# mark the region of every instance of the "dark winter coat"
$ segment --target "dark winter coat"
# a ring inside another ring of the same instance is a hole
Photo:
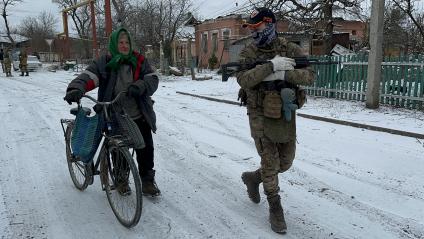
[[[105,66],[110,61],[111,57],[110,55],[104,55],[94,61],[79,75],[68,86],[67,91],[74,89],[78,89],[83,92],[87,92],[99,87],[98,92],[98,101],[110,101],[115,97],[113,94],[117,79],[117,73]],[[154,133],[156,130],[156,116],[153,107],[153,102],[151,97],[158,88],[159,78],[155,71],[144,57],[144,56],[135,51],[133,52],[137,59],[137,66],[132,70],[134,83],[139,89],[141,93],[142,93],[137,102],[139,108],[144,118]]]

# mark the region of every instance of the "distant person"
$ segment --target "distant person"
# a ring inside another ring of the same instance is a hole
[[[3,49],[4,48],[0,49],[0,60],[2,68],[3,74],[5,72],[4,65],[4,53]]]
[[[27,69],[28,64],[27,63],[28,57],[27,52],[25,48],[22,48],[19,54],[19,67],[21,71],[21,75],[19,76],[24,76],[24,73],[26,73],[25,76],[29,76],[28,67]]]
[[[4,56],[4,64],[5,72],[7,77],[11,77],[12,76],[11,72],[12,64],[12,54],[10,50],[8,49],[10,48],[6,48],[6,50]]]
[[[158,88],[159,80],[158,76],[145,57],[136,51],[134,51],[130,35],[126,29],[120,28],[112,33],[109,40],[109,54],[101,56],[92,63],[68,85],[67,91],[64,99],[69,102],[78,102],[85,93],[98,87],[98,101],[111,101],[120,91],[127,91],[126,96],[118,103],[118,107],[129,115],[135,122],[140,130],[145,142],[145,148],[140,149],[136,149],[136,153],[139,171],[142,182],[142,191],[144,195],[156,196],[160,195],[160,191],[155,181],[154,158],[154,147],[152,133],[156,131],[156,117],[153,107],[153,101],[151,97]],[[118,192],[123,195],[130,194],[130,187],[126,186],[118,188]]]
[[[314,79],[314,72],[311,67],[295,69],[296,62],[293,58],[304,56],[300,47],[294,43],[289,42],[283,38],[279,38],[276,31],[276,19],[274,13],[266,8],[258,8],[251,14],[249,20],[242,26],[248,28],[251,32],[253,42],[241,51],[239,60],[242,65],[252,65],[258,60],[270,62],[257,65],[253,68],[240,71],[237,75],[237,80],[241,88],[239,95],[246,98],[241,100],[247,103],[247,109],[251,133],[255,143],[256,148],[261,159],[258,170],[242,173],[242,180],[246,186],[249,198],[255,203],[260,203],[259,186],[262,182],[269,206],[269,220],[272,230],[277,233],[285,233],[287,229],[279,193],[280,191],[278,174],[286,171],[291,167],[295,157],[296,145],[296,126],[294,110],[301,107],[305,101],[305,92],[297,86],[303,84],[311,84]]]

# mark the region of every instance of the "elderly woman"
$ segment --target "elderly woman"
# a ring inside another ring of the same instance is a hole
[[[69,84],[64,99],[69,103],[79,101],[83,94],[98,87],[98,101],[110,101],[121,91],[127,91],[126,97],[121,98],[119,105],[137,124],[144,139],[146,146],[145,148],[136,150],[137,159],[140,176],[142,180],[142,188],[143,194],[154,196],[160,195],[160,192],[155,181],[154,158],[154,149],[152,133],[156,131],[156,118],[151,97],[158,88],[159,78],[144,56],[132,49],[132,44],[130,35],[126,29],[120,28],[112,33],[109,40],[109,54],[101,56],[91,64]],[[131,190],[128,186],[126,190]]]

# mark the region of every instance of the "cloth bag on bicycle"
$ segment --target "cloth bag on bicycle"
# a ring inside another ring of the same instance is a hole
[[[90,117],[83,111],[81,106],[79,106],[75,121],[74,127],[72,131],[71,142],[71,146],[74,156],[84,163],[88,163],[92,161],[101,140],[101,133],[103,122],[102,118],[97,114]]]
[[[127,146],[131,148],[137,149],[141,149],[145,147],[144,139],[136,123],[129,116],[129,115],[123,112],[120,113],[116,111],[112,113],[113,126],[112,127],[112,135],[120,135]]]

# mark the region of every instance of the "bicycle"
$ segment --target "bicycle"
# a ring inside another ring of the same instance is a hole
[[[60,121],[65,136],[67,163],[71,178],[76,188],[83,191],[94,182],[94,175],[100,175],[100,179],[103,191],[106,191],[107,198],[113,212],[121,224],[129,228],[138,224],[142,211],[142,197],[141,180],[134,160],[129,150],[128,136],[121,135],[112,133],[115,125],[111,116],[114,112],[112,107],[108,107],[115,103],[124,92],[120,92],[112,101],[106,102],[100,102],[88,95],[82,96],[87,98],[102,107],[101,113],[105,120],[106,129],[102,131],[102,138],[97,148],[96,152],[100,149],[96,162],[94,157],[90,163],[83,163],[80,158],[73,154],[71,145],[72,141],[72,134],[75,124],[75,119],[61,119]],[[91,114],[90,108],[84,107],[78,102],[78,107],[72,108],[69,112],[76,116],[79,110],[82,110],[87,116]],[[111,113],[107,112],[111,108]]]

